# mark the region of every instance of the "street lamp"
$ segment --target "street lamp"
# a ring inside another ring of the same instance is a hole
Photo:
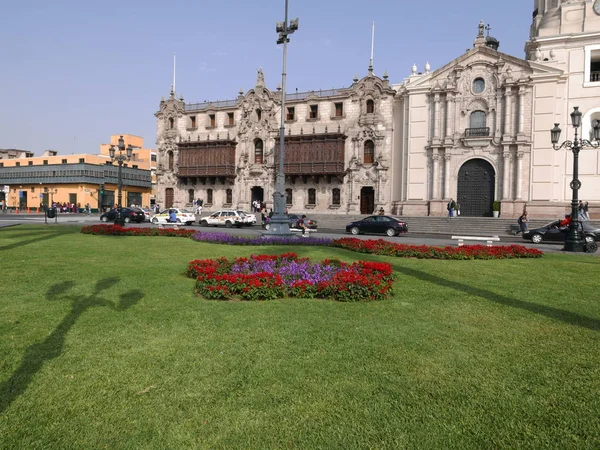
[[[594,121],[593,128],[593,142],[578,137],[578,130],[581,125],[581,120],[582,114],[579,110],[579,107],[575,106],[573,112],[570,114],[574,131],[574,141],[567,140],[558,146],[561,130],[558,123],[554,123],[554,127],[551,131],[551,141],[555,150],[560,150],[564,148],[572,150],[573,154],[573,179],[570,184],[572,191],[571,214],[571,220],[565,242],[564,250],[571,252],[583,252],[585,241],[580,238],[578,231],[579,220],[578,217],[578,191],[581,186],[581,182],[578,178],[578,161],[579,153],[582,148],[591,147],[596,148],[600,147],[600,121]]]
[[[283,61],[282,80],[281,103],[280,137],[279,162],[279,166],[276,178],[276,187],[274,195],[274,214],[269,223],[270,227],[269,232],[264,234],[279,235],[291,235],[288,216],[285,211],[286,207],[285,181],[284,166],[285,128],[285,111],[286,87],[287,42],[290,42],[289,35],[294,33],[298,28],[298,19],[293,19],[288,24],[288,0],[285,0],[285,21],[276,23],[276,30],[279,36],[276,44],[283,44]]]
[[[123,136],[121,135],[118,141],[118,147],[111,145],[109,151],[111,162],[117,161],[119,166],[118,171],[118,194],[117,215],[114,221],[115,226],[116,225],[124,226],[125,222],[121,214],[122,192],[122,166],[124,161],[130,161],[132,156],[133,148],[130,144],[125,148]],[[119,154],[115,155],[116,150],[118,150]],[[126,155],[122,155],[124,151],[126,151]]]

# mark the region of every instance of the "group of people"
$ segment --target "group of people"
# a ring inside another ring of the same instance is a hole
[[[460,205],[455,201],[451,198],[449,202],[447,203],[448,217],[456,217],[460,215]]]
[[[580,199],[578,206],[578,219],[581,221],[586,221],[590,220],[589,213],[589,207],[588,202],[585,202],[585,203],[581,200]]]

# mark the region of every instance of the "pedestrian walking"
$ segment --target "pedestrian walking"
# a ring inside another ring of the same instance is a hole
[[[456,209],[456,205],[455,201],[451,198],[449,202],[447,203],[448,217],[454,217],[454,213]]]
[[[515,235],[519,233],[523,234],[527,230],[528,226],[528,223],[527,212],[523,212],[523,213],[518,219],[519,231],[516,232]]]

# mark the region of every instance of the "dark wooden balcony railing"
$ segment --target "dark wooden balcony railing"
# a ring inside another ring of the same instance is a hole
[[[465,136],[466,138],[477,137],[489,137],[490,135],[490,128],[488,127],[481,127],[477,128],[466,128],[465,131]]]
[[[285,175],[298,175],[321,174],[335,174],[337,175],[345,173],[344,161],[318,161],[316,162],[302,162],[284,163],[284,171]]]
[[[217,164],[215,165],[189,166],[179,166],[177,173],[178,176],[199,177],[221,176],[234,177],[235,175],[235,165],[231,164]]]

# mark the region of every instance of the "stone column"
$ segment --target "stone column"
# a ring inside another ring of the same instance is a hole
[[[445,138],[452,138],[453,132],[452,128],[453,122],[453,111],[452,104],[454,99],[452,93],[447,93],[446,98],[446,127]]]
[[[439,139],[439,133],[440,125],[439,116],[440,118],[439,110],[440,98],[439,93],[434,94],[433,113],[433,126],[434,124],[433,133],[433,139]]]
[[[510,152],[506,146],[503,155],[504,159],[503,174],[503,187],[502,200],[510,200],[510,166],[511,168],[510,162],[511,156]]]
[[[445,199],[449,199],[450,197],[450,161],[451,157],[449,154],[445,154],[444,159],[444,191],[443,198]]]
[[[522,200],[522,172],[523,160],[524,152],[518,151],[516,155],[517,157],[517,164],[516,183],[516,187],[515,200]]]
[[[432,176],[433,180],[432,195],[432,199],[435,200],[439,199],[439,162],[440,156],[437,149],[434,149],[432,155],[432,163],[433,167]]]
[[[503,111],[502,106],[502,95],[501,90],[498,90],[496,96],[496,121],[494,133],[494,138],[500,138],[502,131],[501,125],[502,123],[502,115]]]
[[[525,119],[524,108],[525,86],[520,86],[518,93],[518,106],[519,110],[518,123],[518,133],[519,135],[523,134],[524,130],[524,123]]]
[[[506,92],[505,97],[505,112],[504,135],[507,136],[512,136],[512,122],[511,118],[512,108],[512,88],[509,86],[505,87]]]

